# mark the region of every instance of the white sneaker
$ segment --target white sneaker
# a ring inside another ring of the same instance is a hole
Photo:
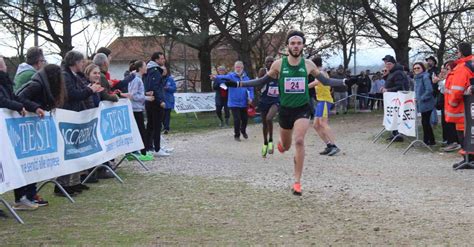
[[[159,157],[171,156],[169,155],[171,154],[167,152],[161,148],[157,153],[156,151],[152,153],[154,154],[152,155]]]
[[[162,149],[166,152],[168,153],[172,153],[174,150],[175,149],[171,147],[167,147],[165,146],[160,148]]]
[[[20,200],[13,205],[13,209],[18,210],[34,210],[38,209],[39,205],[36,203],[26,198],[26,196],[23,196]]]
[[[162,136],[164,135],[160,135],[160,140],[161,144],[165,146],[168,142],[169,141]]]

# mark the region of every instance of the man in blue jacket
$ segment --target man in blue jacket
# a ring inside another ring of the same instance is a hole
[[[160,146],[161,128],[163,123],[165,103],[164,90],[164,76],[166,76],[165,59],[163,52],[154,52],[152,55],[150,60],[147,65],[147,72],[143,80],[146,94],[150,96],[153,95],[156,101],[146,102],[145,107],[147,117],[146,136],[145,145],[147,150],[152,152],[156,156],[169,156],[170,154]]]
[[[174,94],[177,90],[176,85],[174,78],[171,75],[166,77],[165,82],[164,90],[165,92],[165,100],[164,121],[163,125],[164,129],[164,134],[168,134],[170,130],[170,122],[171,112],[174,108],[175,103]]]
[[[254,97],[254,91],[253,87],[240,87],[238,88],[229,88],[228,93],[228,106],[231,110],[234,121],[234,138],[236,141],[240,141],[240,133],[245,139],[249,138],[246,132],[246,127],[248,122],[247,109],[248,106],[252,101]],[[212,75],[211,78],[214,79],[218,79],[236,81],[246,81],[251,80],[244,71],[244,65],[242,61],[236,61],[234,65],[234,72],[231,72],[226,75]]]

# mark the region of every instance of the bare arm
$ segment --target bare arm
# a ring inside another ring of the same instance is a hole
[[[277,59],[272,65],[270,69],[267,73],[270,77],[277,79],[279,78],[280,69],[281,67],[282,59]]]
[[[316,86],[317,84],[318,86],[319,81],[317,80],[316,80],[312,81],[312,82],[308,84],[308,88],[312,88]]]

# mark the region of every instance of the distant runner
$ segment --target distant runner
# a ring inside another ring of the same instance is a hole
[[[314,113],[315,117],[314,121],[313,126],[317,133],[326,145],[325,151],[320,152],[320,155],[325,155],[332,156],[341,151],[335,144],[335,139],[334,134],[330,128],[328,122],[330,109],[334,105],[334,101],[331,95],[331,87],[322,84],[317,80],[315,80],[309,84],[309,88],[315,87],[316,91],[316,96],[317,102]],[[325,71],[322,71],[322,58],[318,56],[312,59],[312,60],[325,76],[329,77]]]
[[[274,150],[273,137],[273,119],[278,111],[279,105],[279,87],[278,80],[275,79],[271,82],[263,86],[262,91],[258,107],[261,110],[262,126],[264,142],[261,152],[262,157],[266,157],[267,154],[273,154]],[[265,59],[265,68],[260,69],[258,76],[261,77],[265,76],[270,69],[274,61],[273,57],[270,56]]]

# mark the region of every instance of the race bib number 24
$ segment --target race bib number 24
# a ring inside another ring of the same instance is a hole
[[[305,82],[305,77],[286,77],[284,83],[284,89],[285,93],[305,93],[305,86],[306,80]]]

